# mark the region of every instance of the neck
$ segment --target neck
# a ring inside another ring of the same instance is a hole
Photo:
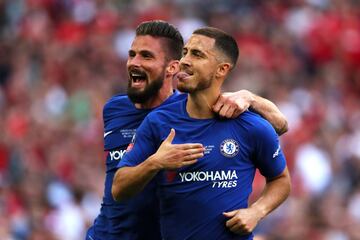
[[[163,85],[156,95],[155,95],[149,99],[149,100],[144,103],[136,103],[134,104],[137,109],[150,109],[155,108],[159,106],[168,98],[173,94],[173,89],[171,81],[167,81],[165,78]]]
[[[208,89],[198,92],[189,94],[188,100],[187,102],[186,109],[190,117],[198,119],[205,119],[214,118],[215,116],[214,111],[213,113],[212,106],[214,105],[220,94],[220,89],[218,88],[214,89],[208,88]]]

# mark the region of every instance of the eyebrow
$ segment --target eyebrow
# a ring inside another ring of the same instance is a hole
[[[203,51],[197,48],[192,48],[189,50],[186,46],[185,48],[184,46],[183,51],[185,50],[186,51],[190,51],[192,53],[196,53],[202,55],[202,56],[206,56],[206,53]]]
[[[141,55],[149,55],[153,57],[154,57],[154,53],[152,51],[146,50],[140,50],[138,53]],[[134,53],[136,53],[136,51],[131,49],[129,50],[129,54]]]

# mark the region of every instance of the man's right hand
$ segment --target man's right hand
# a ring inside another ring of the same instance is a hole
[[[175,136],[175,130],[172,128],[168,136],[163,142],[160,146],[156,153],[151,156],[148,160],[158,168],[159,170],[164,169],[168,170],[181,168],[181,167],[189,165],[196,163],[198,159],[204,156],[204,148],[202,144],[198,143],[174,144],[172,142]]]

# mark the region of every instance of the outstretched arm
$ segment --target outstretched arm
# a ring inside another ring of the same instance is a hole
[[[290,180],[290,176],[286,167],[282,174],[273,179],[267,179],[265,187],[259,199],[255,202],[248,208],[244,209],[240,209],[229,212],[223,214],[230,219],[225,223],[229,230],[237,234],[244,235],[251,233],[255,228],[260,220],[262,219],[281,204],[288,196],[290,192],[291,185]]]
[[[287,120],[274,103],[266,99],[256,95],[251,92],[247,90],[239,90],[241,91],[230,93],[223,93],[219,98],[213,107],[213,111],[218,113],[220,116],[228,118],[234,118],[238,116],[243,112],[250,108],[261,115],[264,118],[269,121],[274,128],[278,135],[282,135],[284,133],[288,131],[288,125]]]
[[[171,144],[175,136],[175,131],[173,128],[170,133],[160,146],[156,153],[152,155],[139,165],[132,167],[122,167],[118,169],[114,177],[112,188],[112,194],[114,199],[118,201],[126,199],[140,192],[160,170],[167,169],[174,169],[193,164],[198,160],[196,159],[203,157],[204,148],[203,148],[202,144],[197,143],[179,144]]]

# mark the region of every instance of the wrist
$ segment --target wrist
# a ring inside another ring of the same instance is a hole
[[[248,99],[250,106],[250,107],[254,108],[257,106],[253,106],[256,104],[256,95],[249,91],[247,92],[249,92]]]
[[[264,207],[259,204],[254,203],[250,208],[254,211],[256,215],[259,220],[263,219],[268,213],[268,212],[265,207]]]
[[[150,156],[144,163],[146,163],[147,167],[150,170],[148,171],[154,172],[159,171],[163,169],[163,167],[159,162],[157,157],[156,154],[154,154]]]

